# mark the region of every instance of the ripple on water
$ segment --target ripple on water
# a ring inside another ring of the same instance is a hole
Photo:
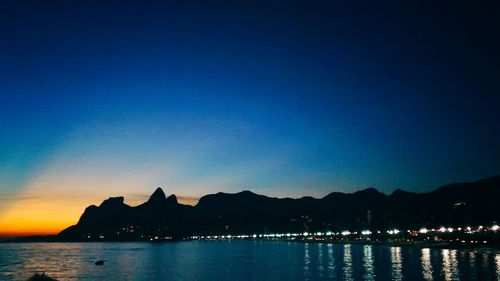
[[[218,242],[188,242],[157,244],[141,243],[49,243],[0,244],[0,280],[25,280],[35,272],[44,272],[61,280],[163,280],[167,278],[174,280],[345,280],[433,280],[437,281],[460,280],[500,280],[500,255],[486,255],[469,252],[463,253],[456,250],[358,245],[268,242],[258,241],[220,241]],[[98,259],[108,260],[104,266],[96,267],[93,262]]]

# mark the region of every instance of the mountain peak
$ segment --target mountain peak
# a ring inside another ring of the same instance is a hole
[[[167,202],[178,204],[177,198],[175,194],[170,195],[166,200],[169,201]]]
[[[101,207],[113,207],[120,206],[124,204],[124,197],[120,197],[122,196],[118,197],[110,197],[102,202],[100,206]]]
[[[399,189],[397,189],[389,195],[393,197],[397,197],[413,195],[416,193],[406,191],[398,188]]]
[[[149,202],[155,202],[164,201],[166,200],[166,196],[164,192],[161,187],[158,187],[151,196],[148,201]]]
[[[239,194],[244,195],[256,195],[256,194],[249,190],[244,190],[240,192],[239,193]]]
[[[372,187],[371,187],[361,190],[358,191],[353,194],[365,194],[370,195],[381,194],[378,190]]]

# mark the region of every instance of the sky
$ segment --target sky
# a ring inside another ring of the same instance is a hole
[[[180,1],[159,3],[151,1],[3,1],[0,5],[0,235],[51,234],[75,223],[86,206],[99,203],[110,196],[124,195],[126,203],[136,205],[144,201],[160,185],[168,194],[175,193],[181,202],[194,205],[199,197],[209,193],[247,190],[278,197],[324,196],[333,191],[352,192],[372,186],[388,194],[398,188],[416,192],[427,192],[445,184],[476,180],[500,174],[500,30],[499,3],[401,1],[374,4],[352,1]]]

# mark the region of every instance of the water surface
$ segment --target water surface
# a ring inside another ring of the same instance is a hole
[[[500,280],[500,255],[484,254],[456,250],[407,247],[302,243],[263,241],[198,241],[167,243],[34,243],[0,244],[0,280],[26,280],[34,273],[43,272],[60,280],[227,280],[416,280]],[[101,266],[94,266],[95,260],[105,260],[105,264]]]

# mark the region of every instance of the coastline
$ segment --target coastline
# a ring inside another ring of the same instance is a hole
[[[377,246],[400,247],[426,248],[455,250],[480,254],[488,254],[495,255],[500,254],[500,247],[490,246],[480,246],[450,242],[445,242],[441,241],[437,242],[425,241],[382,241],[378,240],[372,241],[368,240],[328,239],[318,240],[320,239],[224,239],[220,240],[210,239],[192,239],[176,240],[154,241],[143,240],[129,241],[59,241],[48,239],[36,239],[30,240],[25,237],[22,239],[15,239],[0,241],[0,244],[33,243],[139,243],[172,243],[183,242],[202,241],[206,242],[215,241],[258,241],[281,242],[307,243],[320,244],[368,245]],[[45,238],[54,238],[52,236],[51,236]]]
[[[267,241],[280,241],[300,243],[307,243],[330,244],[341,244],[382,246],[397,247],[431,248],[438,249],[445,249],[463,251],[468,252],[472,252],[482,254],[491,254],[493,255],[500,254],[500,247],[493,247],[489,246],[481,247],[469,245],[464,245],[456,243],[448,242],[438,242],[416,241],[379,241],[357,240],[308,240],[298,239],[276,240],[270,239]]]

